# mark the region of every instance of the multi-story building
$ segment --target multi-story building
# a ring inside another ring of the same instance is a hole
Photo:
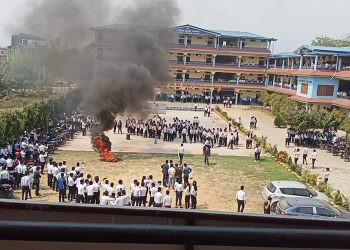
[[[11,48],[15,48],[19,46],[28,47],[33,48],[46,46],[48,45],[48,41],[40,36],[21,33],[22,34],[14,35],[12,36],[11,47]]]
[[[1,64],[7,61],[8,59],[8,48],[4,48],[0,47],[0,64]]]
[[[169,82],[161,83],[164,90],[202,94],[213,96],[234,96],[237,104],[247,99],[254,101],[262,90],[285,94],[292,99],[306,104],[306,109],[338,109],[348,111],[350,107],[350,48],[338,48],[315,46],[303,46],[290,53],[271,54],[271,49],[276,39],[245,32],[210,30],[188,25],[174,27],[170,43],[166,45],[169,64]],[[111,25],[95,28],[95,41],[90,45],[93,49],[95,59],[105,61],[115,56],[117,48],[107,39],[111,36],[115,37],[116,32],[123,32],[123,25]]]

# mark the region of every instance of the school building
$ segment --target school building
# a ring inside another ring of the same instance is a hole
[[[273,43],[278,39],[254,34],[247,32],[212,30],[205,29],[187,24],[173,28],[166,48],[169,65],[169,82],[159,83],[164,93],[185,93],[201,95],[224,96],[234,96],[236,104],[242,104],[248,100],[254,103],[261,91],[275,92],[288,95],[292,99],[305,104],[305,108],[309,110],[332,109],[348,110],[350,106],[350,48],[339,48],[304,45],[290,53],[272,54]],[[95,41],[91,44],[97,60],[107,60],[111,55],[113,45],[103,41],[113,33],[123,31],[122,25],[110,25],[91,29],[95,32]]]

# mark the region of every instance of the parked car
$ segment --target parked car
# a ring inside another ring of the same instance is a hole
[[[279,202],[281,198],[288,197],[303,197],[314,198],[319,199],[324,201],[328,201],[328,197],[325,194],[311,190],[303,184],[299,182],[295,181],[272,181],[263,189],[262,196],[266,201],[270,196],[272,198],[271,203],[271,212],[274,213],[275,211],[277,202]]]
[[[283,198],[277,203],[276,208],[276,214],[281,215],[295,216],[316,217],[344,218],[350,219],[349,213],[345,211],[337,209],[332,206],[326,202],[321,200],[310,198],[295,197],[293,198]]]
[[[295,181],[272,181],[263,189],[262,196],[266,201],[269,197],[273,198],[278,197],[308,197],[315,198],[327,201],[328,200],[327,196],[319,192],[314,191],[308,188],[303,184],[299,182]]]

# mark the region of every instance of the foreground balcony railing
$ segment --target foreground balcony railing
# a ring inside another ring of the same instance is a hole
[[[350,100],[350,96],[342,94],[337,94],[337,98],[343,99]]]
[[[211,62],[212,63],[204,62],[192,61],[186,62],[186,64],[182,61],[171,60],[167,63],[174,65],[174,64],[181,65],[185,65],[183,66],[190,65],[206,66],[211,67],[232,67],[244,68],[261,69],[265,69],[266,67],[265,65],[253,64],[249,64],[241,63],[239,67],[239,64],[234,62],[224,63],[215,63],[215,65]]]

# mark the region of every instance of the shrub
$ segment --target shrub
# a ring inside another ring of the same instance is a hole
[[[288,161],[288,155],[286,151],[279,151],[277,156],[276,159],[276,160],[280,162],[287,163]]]
[[[333,198],[333,188],[328,184],[326,184],[325,193],[328,197]]]
[[[321,180],[317,186],[317,188],[320,192],[324,192],[325,193],[326,192],[327,184],[324,182],[322,181]]]
[[[295,166],[295,171],[297,175],[301,176],[303,172],[303,170],[301,166],[302,165],[295,164],[296,168]]]
[[[281,116],[280,117],[279,115],[275,117],[274,121],[274,125],[279,128],[281,127],[285,127],[286,125],[285,121],[283,120]]]
[[[314,187],[317,186],[317,180],[319,175],[317,174],[311,173],[310,171],[306,171],[302,173],[301,178],[303,181],[309,184]]]
[[[342,207],[343,207],[347,210],[349,211],[350,209],[350,198],[346,197],[347,196],[342,195],[342,201],[343,199]]]
[[[337,205],[342,205],[343,203],[342,195],[341,194],[339,190],[337,190],[334,195],[334,203]]]

